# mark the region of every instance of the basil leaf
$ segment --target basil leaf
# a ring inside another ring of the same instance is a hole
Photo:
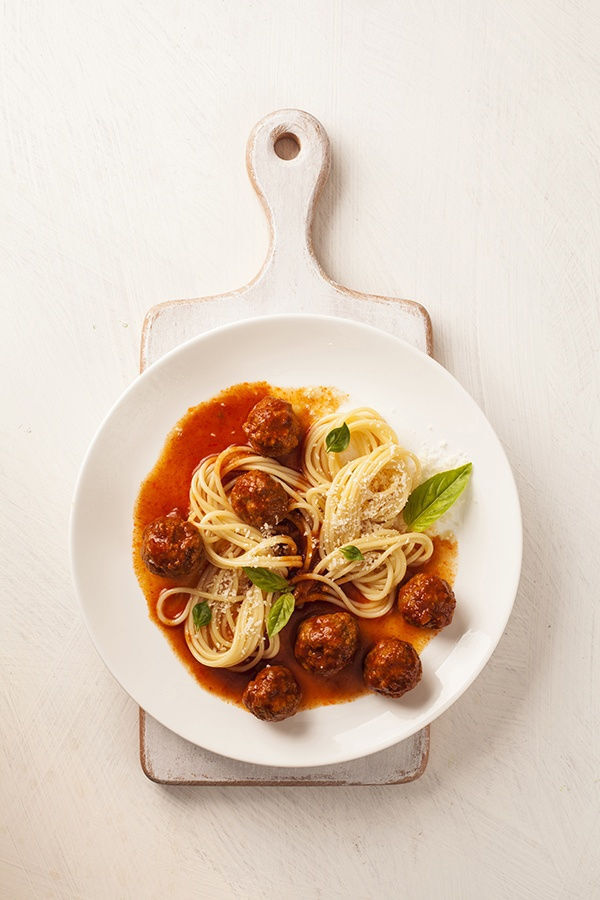
[[[472,469],[472,463],[467,463],[461,467],[436,474],[417,487],[410,495],[403,511],[403,517],[406,525],[415,531],[421,532],[427,529],[449,509],[458,498],[465,488],[469,480]]]
[[[272,605],[267,618],[267,632],[269,637],[272,637],[280,631],[288,622],[294,610],[295,604],[295,599],[292,593],[282,593]]]
[[[212,613],[207,601],[204,601],[195,605],[192,610],[194,626],[196,630],[198,630],[209,623],[212,617]]]
[[[345,422],[338,428],[336,428],[329,432],[326,437],[326,448],[327,452],[339,453],[343,451],[348,447],[350,440],[350,430]]]
[[[265,592],[284,591],[289,590],[290,586],[286,579],[277,573],[262,567],[242,567],[245,573],[253,584]]]
[[[362,553],[355,545],[348,545],[339,549],[340,551],[347,560],[352,561],[359,561],[365,559]]]

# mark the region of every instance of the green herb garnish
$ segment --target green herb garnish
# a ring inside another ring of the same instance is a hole
[[[280,595],[272,605],[267,618],[267,632],[269,637],[272,637],[280,631],[288,622],[294,610],[295,604],[295,599],[292,593],[287,592]]]
[[[265,592],[288,591],[290,586],[287,580],[277,573],[263,567],[242,567],[245,573],[253,584]]]
[[[350,430],[345,422],[339,427],[334,429],[327,434],[326,439],[326,448],[327,452],[340,453],[347,449],[350,441]]]
[[[207,601],[203,601],[195,605],[192,610],[194,626],[196,630],[198,630],[209,623],[212,617],[212,613]]]
[[[423,532],[448,511],[464,490],[469,480],[472,469],[472,463],[468,463],[458,468],[436,474],[420,485],[411,493],[403,510],[403,517],[406,525],[414,531]]]
[[[348,545],[339,549],[340,551],[347,560],[352,561],[359,561],[365,559],[362,553],[355,545]]]

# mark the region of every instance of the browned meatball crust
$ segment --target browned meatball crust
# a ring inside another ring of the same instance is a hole
[[[301,425],[289,402],[273,397],[266,397],[254,406],[250,412],[246,421],[242,426],[250,445],[259,454],[271,457],[278,457],[288,454],[298,446],[301,436]]]
[[[300,625],[297,633],[294,650],[296,658],[303,668],[314,674],[329,676],[336,674],[351,661],[358,647],[359,631],[355,620],[348,612],[338,612],[319,615],[305,619]]]
[[[290,502],[289,496],[281,484],[273,477],[263,471],[249,471],[238,477],[231,491],[230,500],[235,513],[245,522],[259,529],[265,525],[272,526],[276,525],[287,516]]]
[[[435,629],[443,628],[451,623],[456,603],[454,594],[449,584],[443,579],[435,575],[419,573],[402,586],[398,593],[398,607],[406,621],[411,625]]]
[[[175,511],[151,522],[144,531],[142,538],[141,556],[144,563],[149,570],[156,575],[178,579],[190,575],[200,564],[203,553],[203,547],[200,535],[196,528]]]
[[[384,638],[377,642],[367,655],[364,662],[364,681],[368,688],[372,691],[393,697],[399,697],[416,686],[422,678],[422,668],[420,658],[410,643],[396,638]]]
[[[294,715],[298,709],[301,699],[301,690],[291,671],[285,666],[268,666],[260,671],[253,680],[249,682],[244,692],[242,699],[245,706],[253,715],[262,720],[271,722],[280,721]]]

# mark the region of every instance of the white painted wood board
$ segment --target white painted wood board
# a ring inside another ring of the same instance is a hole
[[[418,732],[410,738],[384,751],[346,763],[300,770],[293,768],[259,766],[228,759],[198,747],[173,733],[150,715],[140,709],[140,761],[145,774],[152,780],[162,784],[204,786],[256,786],[289,787],[395,785],[413,781],[422,775],[427,764],[430,743],[428,727]]]
[[[246,159],[249,176],[265,210],[271,238],[264,265],[254,280],[237,291],[215,297],[165,303],[150,310],[144,321],[140,356],[142,369],[179,343],[222,324],[254,316],[296,311],[336,315],[368,322],[415,344],[425,352],[432,352],[431,322],[425,308],[411,301],[361,294],[333,283],[318,264],[313,251],[311,231],[316,203],[330,171],[331,145],[322,124],[305,111],[289,109],[273,112],[257,123],[248,140]],[[423,775],[429,754],[429,726],[399,744],[360,760],[308,770],[258,766],[232,761],[194,745],[171,732],[144,711],[140,709],[140,761],[146,776],[159,783],[198,785],[324,785],[397,784],[411,781]],[[275,146],[281,135],[293,136],[297,155],[290,160],[278,157]]]
[[[331,163],[331,147],[326,131],[314,116],[298,109],[282,109],[267,115],[256,124],[248,139],[246,158],[248,174],[266,215],[270,239],[265,261],[257,275],[246,285],[229,293],[194,299],[161,303],[150,310],[145,319],[141,347],[141,365],[156,359],[187,338],[216,326],[261,315],[291,313],[314,313],[345,317],[374,325],[401,337],[425,352],[432,352],[431,324],[426,310],[414,301],[357,292],[336,283],[324,272],[313,251],[312,228],[317,202],[328,177]],[[278,138],[292,135],[300,149],[295,158],[281,159],[274,150]]]

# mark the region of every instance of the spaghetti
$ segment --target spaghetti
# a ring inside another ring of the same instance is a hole
[[[208,667],[248,670],[262,659],[272,659],[279,651],[279,635],[269,636],[266,623],[278,593],[263,591],[247,577],[246,569],[262,568],[288,579],[292,592],[300,582],[312,582],[320,597],[363,618],[381,617],[393,607],[396,588],[404,578],[408,565],[419,565],[431,557],[434,545],[426,534],[406,531],[401,512],[422,475],[418,457],[401,447],[394,431],[377,412],[367,407],[320,417],[306,433],[299,471],[243,446],[235,444],[202,460],[193,473],[189,493],[189,520],[201,537],[206,557],[195,585],[162,590],[157,601],[157,616],[164,625],[184,625],[186,643],[194,658]],[[238,517],[229,498],[237,479],[245,472],[263,472],[279,483],[289,497],[288,525],[253,527]],[[349,445],[339,453],[328,450],[327,436],[345,423],[349,431]],[[209,623],[197,626],[193,612],[198,603],[207,603],[211,614]],[[168,616],[168,599],[178,595],[186,602],[175,616]],[[351,558],[341,550],[352,549]]]

